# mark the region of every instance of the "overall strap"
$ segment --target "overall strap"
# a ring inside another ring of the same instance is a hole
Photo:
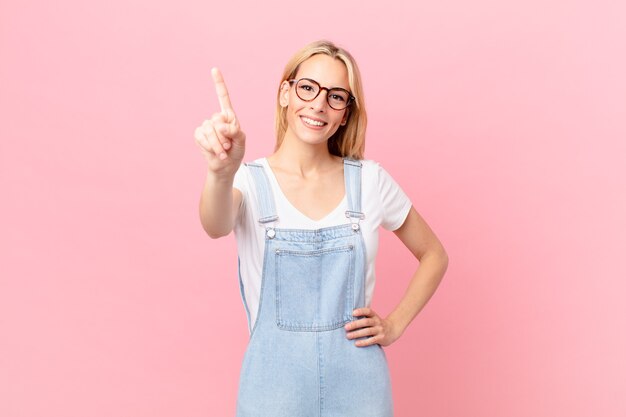
[[[360,220],[364,218],[364,214],[361,210],[361,180],[362,162],[358,160],[348,158],[344,158],[344,168],[345,186],[347,198],[348,208],[345,214],[353,224],[353,229],[358,231]]]
[[[252,176],[256,187],[257,201],[260,211],[259,222],[262,224],[278,220],[278,216],[275,207],[273,194],[266,171],[262,164],[252,162],[244,164],[249,168],[249,170]]]

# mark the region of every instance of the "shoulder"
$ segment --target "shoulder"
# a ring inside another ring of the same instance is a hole
[[[361,160],[364,174],[376,175],[377,179],[384,182],[392,179],[392,177],[388,170],[379,162],[374,160],[365,159]]]
[[[377,191],[380,198],[384,200],[388,196],[395,198],[400,197],[405,195],[399,184],[393,176],[377,161],[363,159],[362,161],[362,177],[364,185]]]
[[[364,169],[377,169],[382,166],[381,165],[378,161],[370,159],[352,159],[351,161],[359,162],[363,168]]]
[[[368,159],[362,159],[357,161],[361,163],[362,173],[364,181],[375,181],[377,182],[380,176],[381,171],[385,171],[384,170],[379,162],[374,160]]]
[[[262,157],[253,160],[242,162],[239,167],[235,175],[235,184],[246,182],[250,182],[251,178],[250,171],[251,167],[266,167],[267,165],[266,158]]]
[[[405,220],[410,210],[412,203],[409,197],[398,183],[386,169],[379,162],[371,160],[363,160],[363,183],[375,194],[371,197],[380,205],[381,215],[381,220],[380,225],[387,230],[395,230],[401,226]],[[372,185],[366,185],[368,181],[367,176]]]
[[[363,159],[358,161],[361,162],[361,163],[364,170],[372,170],[377,169],[380,167],[380,163],[377,161],[369,159]]]
[[[377,199],[380,193],[381,166],[379,162],[371,159],[362,159],[353,161],[360,163],[361,171],[361,182],[364,192],[368,195],[372,195]]]
[[[344,158],[349,162],[355,163],[358,165],[360,164],[361,168],[365,171],[370,171],[378,169],[380,165],[377,161],[369,159],[356,159]]]
[[[249,163],[262,164],[266,164],[267,162],[267,157],[261,157],[257,158],[248,162]]]
[[[250,165],[255,166],[266,166],[267,164],[267,158],[265,157],[261,157],[256,159],[242,162],[240,168],[241,169],[250,166]]]

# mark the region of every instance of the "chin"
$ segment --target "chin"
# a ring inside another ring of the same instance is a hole
[[[293,131],[293,137],[297,140],[306,144],[314,146],[315,145],[326,144],[333,133],[328,133],[324,134],[321,132],[309,132],[300,130],[296,129],[298,130]]]

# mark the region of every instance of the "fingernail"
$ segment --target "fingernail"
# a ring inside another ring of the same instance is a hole
[[[224,158],[225,160],[227,156],[226,153],[222,152],[221,154],[220,152],[220,159],[224,160]]]
[[[231,145],[229,142],[227,142],[223,144],[224,149],[229,149]]]

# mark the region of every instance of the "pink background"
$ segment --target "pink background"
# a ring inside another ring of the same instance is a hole
[[[248,137],[247,161],[272,151],[275,90],[284,64],[296,49],[317,38],[331,38],[356,56],[363,74],[370,120],[366,157],[380,161],[397,180],[444,243],[450,255],[450,268],[434,297],[399,341],[386,349],[391,366],[397,417],[514,417],[583,416],[622,417],[626,415],[626,275],[623,251],[626,247],[626,11],[623,1],[461,1],[374,3],[323,0],[310,4],[271,0],[257,3],[116,0],[0,2],[0,415],[4,417],[234,416],[239,368],[248,337],[236,274],[236,247],[232,236],[214,242],[201,230],[197,205],[207,166],[193,139],[194,128],[219,108],[208,70],[219,65],[230,88],[232,101]],[[416,262],[392,233],[382,233],[374,309],[387,314],[403,294]]]

